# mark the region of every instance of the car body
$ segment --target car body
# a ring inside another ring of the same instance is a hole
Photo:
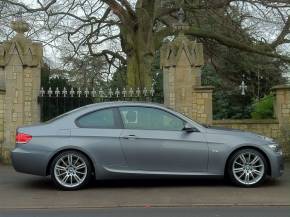
[[[43,176],[51,175],[58,170],[52,168],[54,161],[61,153],[73,151],[75,160],[79,158],[78,152],[90,166],[89,171],[81,171],[85,173],[89,172],[94,174],[95,179],[146,178],[155,177],[212,176],[224,176],[228,171],[228,165],[235,154],[244,150],[244,155],[237,160],[236,164],[243,164],[248,149],[253,155],[248,156],[253,162],[258,156],[264,169],[256,173],[263,173],[263,177],[256,182],[250,183],[237,183],[237,184],[249,186],[258,184],[265,176],[278,177],[282,175],[284,167],[281,147],[271,139],[252,133],[237,130],[208,127],[200,124],[175,111],[158,104],[126,102],[109,102],[94,104],[79,108],[42,124],[21,127],[17,129],[17,134],[23,136],[30,136],[27,142],[21,142],[21,138],[16,144],[16,148],[12,151],[12,160],[15,170],[20,172]],[[245,169],[249,169],[246,161],[242,167],[244,173],[248,174]],[[71,178],[66,167],[64,174]],[[70,189],[69,185],[65,186],[59,185],[59,187]],[[71,189],[76,189],[81,186],[73,185]],[[255,159],[255,153],[259,153]]]

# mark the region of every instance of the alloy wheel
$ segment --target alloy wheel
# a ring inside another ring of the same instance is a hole
[[[85,160],[82,156],[72,153],[68,153],[66,154],[61,156],[56,162],[54,166],[54,173],[56,181],[62,186],[66,188],[74,188],[80,186],[85,180],[87,176],[88,172],[88,168],[87,164]]]
[[[263,160],[259,154],[255,152],[247,151],[248,152],[243,152],[236,156],[236,157],[233,162],[232,167],[232,172],[235,178],[240,184],[248,186],[254,185],[258,183],[258,182],[262,180],[265,174],[265,164]]]

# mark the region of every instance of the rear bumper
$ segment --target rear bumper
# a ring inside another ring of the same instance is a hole
[[[26,150],[21,147],[16,147],[11,153],[12,164],[14,168],[17,172],[25,173],[42,176],[46,176],[46,171],[48,159],[46,154],[40,152],[28,150]]]

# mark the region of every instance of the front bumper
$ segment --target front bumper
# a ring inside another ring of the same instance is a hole
[[[277,154],[279,153],[275,154],[275,156],[272,156],[271,161],[271,177],[273,177],[273,178],[282,176],[284,172],[284,159],[282,154]]]
[[[17,172],[26,173],[35,175],[46,176],[47,162],[48,162],[47,155],[43,153],[38,151],[26,150],[22,147],[20,147],[24,145],[21,145],[17,147],[11,152],[12,165]]]

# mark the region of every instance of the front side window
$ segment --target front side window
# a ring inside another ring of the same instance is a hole
[[[117,125],[115,124],[114,111],[113,109],[104,109],[98,111],[92,112],[83,116],[76,121],[77,125],[82,128],[95,128],[112,129],[116,128]]]
[[[184,125],[184,121],[177,117],[165,111],[159,109],[147,107],[137,107],[131,106],[133,107],[120,107],[120,111],[123,122],[126,129],[132,129],[155,130],[178,131],[180,131],[183,129]]]

